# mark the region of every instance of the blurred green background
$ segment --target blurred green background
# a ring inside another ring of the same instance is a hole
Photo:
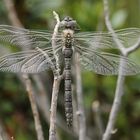
[[[101,0],[14,0],[14,4],[19,18],[24,27],[30,29],[53,30],[55,22],[52,11],[56,11],[60,16],[62,20],[67,14],[75,19],[76,19],[81,28],[82,31],[96,31],[98,30],[105,31],[106,29],[104,22],[103,3]],[[15,140],[32,140],[36,139],[36,135],[35,131],[33,118],[30,105],[27,94],[25,88],[22,83],[19,79],[16,74],[6,73],[0,72],[0,120],[9,136],[13,136]],[[91,107],[93,102],[98,101],[100,104],[101,114],[101,118],[105,129],[105,125],[106,127],[111,106],[113,101],[117,77],[115,76],[102,76],[89,72],[83,72],[82,74],[83,84],[84,102],[86,113],[87,132],[90,138],[98,140],[99,139],[96,130],[97,128],[95,120],[95,112],[93,112]],[[125,89],[121,107],[116,124],[117,133],[112,136],[112,139],[117,140],[140,140],[140,74],[135,76],[127,77],[124,88]],[[111,17],[111,21],[114,29],[117,29],[129,27],[140,27],[140,0],[109,0]],[[0,0],[0,24],[6,24],[11,25],[8,15],[7,9],[3,0]],[[48,94],[47,96],[50,102],[51,94],[52,76],[46,72],[42,74],[42,80],[46,88]],[[60,118],[64,120],[63,90],[59,95],[60,95],[58,103],[58,111],[60,114]],[[62,140],[79,139],[64,131],[64,129],[58,128],[59,136]],[[46,122],[41,112],[40,113],[41,121],[46,139],[47,140],[48,134],[49,126]],[[132,59],[140,64],[140,51],[138,49],[132,56],[131,55]],[[44,74],[46,76],[50,75],[50,78],[44,78]],[[64,123],[64,128],[67,127]]]

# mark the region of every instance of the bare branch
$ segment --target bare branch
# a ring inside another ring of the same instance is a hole
[[[41,55],[44,55],[48,61],[48,62],[51,66],[51,68],[53,72],[54,76],[58,76],[57,69],[56,71],[55,66],[50,58],[47,53],[46,53],[41,49],[38,47],[36,47],[37,50],[43,54]]]
[[[126,48],[126,54],[129,54],[133,52],[140,47],[140,37],[139,40],[132,46],[128,48]]]
[[[138,48],[140,44],[140,39],[135,43],[137,44],[135,44],[129,48],[125,48],[125,46],[123,46],[123,45],[119,40],[113,29],[109,18],[110,14],[109,11],[108,0],[103,0],[104,6],[105,21],[106,25],[108,29],[112,34],[114,40],[117,45],[117,46],[120,50],[123,55],[126,56],[128,55],[128,53],[132,52]]]
[[[77,53],[76,52],[75,57],[76,73],[76,86],[77,100],[78,110],[77,115],[78,113],[79,127],[79,140],[85,140],[86,138],[86,120],[84,108],[83,97],[82,86],[81,71],[79,59],[79,54]]]
[[[51,103],[50,116],[50,123],[49,136],[49,140],[56,140],[56,115],[57,105],[57,101],[59,90],[61,79],[59,78],[55,79],[57,78],[54,78],[53,88],[52,97]]]
[[[102,140],[109,140],[111,136],[112,133],[110,133],[114,130],[114,126],[117,116],[121,102],[121,98],[124,93],[123,93],[124,77],[125,76],[119,75],[118,77],[117,84],[116,88],[115,95],[112,108],[110,114],[107,126],[104,134]],[[117,46],[120,50],[123,55],[127,55],[125,53],[125,49],[124,47],[118,39],[116,34],[115,34],[109,19],[109,15],[108,0],[103,0],[104,4],[105,20],[106,25],[109,31],[112,33],[113,37],[114,40],[117,45]]]
[[[112,34],[114,40],[117,45],[118,48],[120,49],[121,53],[124,53],[124,47],[120,41],[118,39],[117,35],[115,34],[110,21],[109,19],[110,13],[109,14],[108,0],[103,0],[104,6],[105,22],[108,29]]]
[[[26,89],[28,93],[29,98],[31,105],[32,110],[35,123],[36,132],[37,134],[38,140],[44,140],[44,138],[42,128],[40,122],[39,115],[36,104],[35,97],[34,98],[32,87],[31,82],[27,75],[25,75],[23,76],[26,82],[25,81],[26,87]]]
[[[52,94],[51,106],[50,113],[50,123],[49,136],[49,140],[56,140],[56,118],[57,102],[58,96],[60,84],[63,77],[63,76],[64,75],[60,76],[59,71],[58,71],[58,75],[54,75],[53,89]],[[52,38],[52,47],[54,50],[54,55],[56,59],[57,66],[57,70],[60,70],[59,69],[59,65],[58,58],[55,52],[56,44],[56,37],[58,33],[59,24],[60,22],[58,14],[55,12],[53,12],[55,19],[56,17],[57,24],[55,25],[54,32]]]
[[[121,74],[122,72],[121,65],[125,65],[125,64],[121,59],[120,61],[120,65],[119,76],[118,76],[116,88],[115,95],[112,107],[109,118],[107,126],[104,134],[102,140],[109,140],[111,136],[112,132],[114,132],[114,127],[118,112],[119,112],[119,110],[121,103],[122,97],[124,93],[123,87],[125,79],[125,77]],[[140,43],[140,39],[134,44],[136,45],[134,45],[129,48],[125,48],[125,46],[123,46],[123,45],[119,40],[113,29],[109,19],[109,15],[108,0],[103,0],[104,5],[105,21],[106,25],[108,29],[112,34],[114,41],[119,49],[121,51],[122,55],[126,56],[130,53],[134,51],[139,47]]]
[[[53,36],[54,38],[54,40],[57,34],[60,22],[60,19],[58,14],[54,11],[53,12],[54,18],[55,18],[57,23],[56,24],[55,26]],[[53,47],[55,47],[54,45]]]
[[[57,36],[60,23],[60,19],[58,14],[54,11],[53,12],[54,18],[55,18],[57,23],[56,23],[52,37],[52,46],[54,54],[54,55],[56,62],[56,66],[58,74],[59,76],[60,72],[59,59],[59,57],[56,52],[57,51],[55,51],[57,46],[56,41]]]

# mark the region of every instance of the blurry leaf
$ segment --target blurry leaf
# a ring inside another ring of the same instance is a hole
[[[114,28],[118,28],[122,26],[124,24],[127,17],[127,12],[124,10],[117,10],[119,11],[115,12],[115,15],[114,13],[112,18],[111,22],[112,20],[112,25]]]

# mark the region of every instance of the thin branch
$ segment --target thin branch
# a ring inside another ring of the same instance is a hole
[[[49,136],[49,140],[56,140],[56,117],[57,103],[58,96],[59,90],[61,79],[59,78],[55,79],[57,78],[54,78],[53,88],[52,97],[51,103],[50,116],[50,123]]]
[[[112,33],[113,39],[115,42],[117,46],[123,55],[125,56],[129,55],[127,54],[130,53],[134,51],[139,47],[140,43],[140,39],[138,39],[138,41],[132,46],[128,48],[124,48],[126,47],[124,46],[123,45],[119,40],[112,27],[109,17],[110,16],[108,0],[103,0],[104,6],[105,21],[107,27],[110,32]]]
[[[113,39],[115,42],[117,46],[123,54],[124,51],[124,47],[122,43],[118,40],[118,38],[113,29],[111,23],[109,19],[110,13],[109,14],[108,0],[103,0],[104,5],[104,9],[105,21],[107,27],[110,32],[112,33]]]
[[[126,48],[126,53],[127,55],[133,52],[140,47],[140,37],[139,40],[132,46],[128,48]]]
[[[115,95],[112,107],[109,118],[107,126],[104,134],[102,140],[109,140],[111,136],[112,133],[114,133],[114,127],[116,120],[119,110],[121,103],[122,97],[124,94],[123,86],[124,84],[125,78],[126,77],[122,76],[122,71],[121,66],[120,68],[118,77],[117,82],[116,88]],[[128,54],[128,53],[132,52],[138,48],[140,44],[140,40],[137,41],[135,45],[131,47],[126,49],[123,45],[119,40],[113,29],[109,19],[109,13],[108,0],[103,0],[104,5],[105,21],[107,27],[110,32],[112,33],[113,39],[120,51],[121,51],[122,55],[127,56]],[[125,64],[121,59],[120,62],[120,67],[121,65],[125,65]]]
[[[56,59],[58,73],[56,74],[58,75],[54,75],[53,89],[52,94],[51,106],[50,113],[50,123],[49,136],[49,140],[56,140],[56,119],[57,103],[58,95],[61,81],[63,77],[63,76],[64,75],[60,76],[59,71],[59,64],[57,54],[55,53],[56,43],[56,39],[58,32],[58,30],[60,22],[58,14],[55,12],[53,12],[55,18],[57,22],[55,26],[54,31],[52,38],[52,47],[54,51],[54,55]]]
[[[121,103],[121,98],[124,93],[123,92],[124,78],[125,80],[124,76],[120,75],[118,77],[116,88],[115,95],[112,108],[110,114],[107,126],[104,134],[102,140],[109,140],[114,129],[114,126],[117,116]],[[124,51],[124,47],[118,39],[116,34],[115,34],[110,22],[109,17],[109,13],[108,0],[103,0],[104,4],[105,20],[106,25],[108,29],[112,34],[114,40],[117,45],[118,48],[120,49],[121,53],[125,55]]]
[[[37,134],[38,140],[44,140],[43,132],[42,129],[39,117],[39,114],[37,109],[36,102],[33,92],[31,82],[27,75],[25,75],[23,76],[26,82],[25,81],[26,85],[26,88],[29,98],[31,104],[32,112],[33,110],[33,115],[35,123],[36,132]]]
[[[79,127],[79,140],[85,140],[86,138],[86,120],[84,108],[83,98],[82,85],[81,73],[81,69],[79,59],[79,55],[78,53],[74,54],[76,55],[75,58],[76,56],[75,60],[76,68],[76,86],[77,100],[78,110],[77,115],[78,113]]]
[[[57,44],[56,45],[57,40],[56,42],[57,38],[57,36],[60,23],[60,19],[58,14],[54,11],[53,12],[54,18],[55,18],[57,23],[56,23],[52,37],[52,46],[54,54],[54,55],[56,62],[57,75],[61,74],[60,73],[59,59],[59,57],[55,50],[56,50]]]

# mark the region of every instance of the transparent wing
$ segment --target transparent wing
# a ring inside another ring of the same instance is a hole
[[[4,25],[0,25],[0,43],[2,44],[6,44],[12,46],[22,47],[27,48],[28,46],[28,48],[45,47],[51,46],[51,41],[52,33],[47,31],[43,32],[44,31],[32,31],[27,29],[17,28],[12,26]],[[57,39],[60,42],[59,39],[61,39],[61,36],[59,35],[58,34]],[[57,43],[58,44],[60,45],[60,43]]]
[[[99,74],[106,75],[117,75],[119,73],[119,69],[121,66],[122,74],[123,75],[133,75],[139,73],[140,73],[140,66],[139,66],[135,63],[129,59],[125,57],[122,56],[109,53],[94,51],[96,50],[91,50],[87,48],[84,49],[77,46],[76,50],[80,55],[80,59],[81,63],[84,67],[84,68]],[[123,65],[120,65],[120,61],[123,61]]]
[[[74,44],[80,45],[78,46],[85,47],[94,49],[107,48],[115,48],[117,47],[113,39],[112,34],[113,33],[107,32],[109,33],[94,32],[96,33],[90,32],[80,32],[82,33],[78,33],[75,35],[76,43]],[[115,31],[116,35],[117,33],[118,38],[120,41],[124,46],[125,47],[129,47],[135,44],[140,38],[140,28],[126,28],[128,29],[124,29]]]
[[[38,73],[50,68],[54,70],[55,68],[55,62],[50,50],[44,49],[45,50],[41,50],[47,55],[43,55],[42,52],[38,51],[39,50],[34,50],[26,51],[15,53],[5,56],[1,57],[0,60],[0,71],[5,71],[19,73],[17,72],[28,73]]]

